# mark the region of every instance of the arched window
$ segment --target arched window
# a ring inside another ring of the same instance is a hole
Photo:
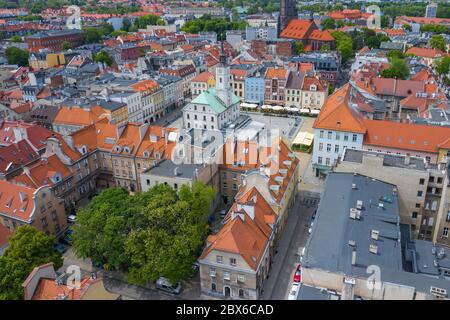
[[[239,296],[240,298],[244,298],[245,297],[245,293],[243,289],[239,289]]]
[[[217,288],[215,283],[212,283],[211,286],[211,290],[214,292],[216,292]]]

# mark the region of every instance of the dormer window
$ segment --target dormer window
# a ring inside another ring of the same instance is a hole
[[[126,148],[125,146],[124,151],[125,152],[128,154],[130,154],[130,150],[127,146]]]
[[[311,85],[310,87],[310,91],[317,91],[317,89],[316,85]]]
[[[116,146],[115,151],[117,152],[121,152],[121,147],[120,146]]]
[[[149,158],[150,155],[148,151],[144,151],[143,155],[145,158]]]

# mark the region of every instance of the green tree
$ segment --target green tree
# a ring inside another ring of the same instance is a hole
[[[384,78],[388,78],[407,79],[410,73],[410,71],[408,65],[405,61],[406,60],[396,58],[392,58],[390,61],[390,68],[386,69],[381,72],[381,76]]]
[[[111,66],[113,61],[113,60],[109,54],[106,51],[102,50],[94,56],[94,62],[97,62],[106,63],[106,65]]]
[[[61,255],[54,250],[55,239],[51,236],[48,236],[34,228],[28,225],[21,225],[9,240],[9,246],[0,258],[0,300],[14,300],[23,299],[23,289],[22,285],[32,270],[36,267],[50,262],[54,263],[55,269],[59,269],[63,263]]]
[[[165,23],[159,16],[152,14],[148,14],[150,15],[141,16],[136,19],[134,23],[137,29],[142,29],[146,28],[147,25],[164,25]]]
[[[403,59],[405,58],[405,54],[401,51],[397,50],[393,50],[387,53],[387,57],[390,59]]]
[[[326,52],[330,51],[330,48],[328,44],[325,44],[321,46],[320,51],[322,52]]]
[[[28,66],[28,61],[29,55],[28,51],[15,47],[10,47],[5,50],[6,57],[9,64],[15,64],[19,66]]]
[[[91,258],[94,262],[103,264],[105,268],[126,269],[129,263],[129,259],[124,248],[125,241],[130,231],[135,228],[142,225],[142,212],[140,197],[131,197],[125,189],[119,188],[110,188],[105,190],[93,199],[87,207],[78,211],[77,216],[77,223],[73,228],[73,247],[77,256],[83,258]]]
[[[128,32],[130,31],[130,28],[132,25],[131,21],[127,18],[124,18],[122,22],[122,26],[121,30]]]
[[[402,28],[406,31],[412,32],[410,31],[412,31],[412,27],[408,24],[403,24]]]
[[[448,75],[450,71],[450,57],[448,56],[441,58],[436,61],[435,66],[436,72],[441,75]]]
[[[295,51],[296,55],[298,55],[304,53],[304,46],[303,42],[299,41],[295,41],[294,44]]]
[[[429,45],[434,49],[438,49],[444,52],[446,52],[446,42],[443,36],[441,35],[433,35],[430,40]]]
[[[84,30],[85,36],[85,42],[89,44],[94,43],[99,43],[101,39],[101,35],[102,36],[98,28],[90,27],[89,27]]]
[[[61,44],[61,47],[62,51],[66,51],[72,48],[72,46],[69,42],[65,41]]]
[[[149,191],[154,194],[148,196],[148,204],[144,210],[147,227],[132,231],[126,242],[126,252],[131,256],[131,265],[128,276],[128,280],[133,283],[142,285],[155,280],[162,275],[173,281],[177,281],[192,275],[192,265],[195,261],[199,251],[202,247],[208,231],[208,214],[215,192],[212,188],[200,183],[195,183],[192,188],[184,184],[177,195],[169,186],[160,184]]]
[[[354,56],[353,46],[353,42],[351,37],[347,34],[343,32],[339,31],[333,31],[332,34],[336,41],[336,48],[337,52],[339,52],[342,58],[342,62],[344,63],[346,62]]]
[[[15,35],[10,38],[11,42],[18,43],[19,43],[23,42],[22,37],[17,35]]]
[[[336,24],[334,19],[330,18],[327,18],[323,20],[321,26],[322,24],[323,29],[336,29]]]

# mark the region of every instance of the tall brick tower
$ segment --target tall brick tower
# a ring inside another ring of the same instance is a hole
[[[279,35],[285,28],[289,23],[292,19],[298,19],[298,14],[296,4],[296,0],[281,0],[280,5],[280,13],[278,25],[278,31]]]

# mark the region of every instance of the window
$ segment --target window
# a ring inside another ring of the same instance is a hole
[[[340,135],[337,131],[336,136],[336,140],[339,141],[340,139]]]
[[[48,225],[48,223],[46,217],[45,217],[41,219],[41,222],[43,227],[47,227]]]
[[[151,180],[147,179],[146,180],[147,185],[150,185],[150,181]]]
[[[415,219],[417,218],[418,212],[412,212],[412,218]]]
[[[245,283],[245,276],[246,275],[238,274],[237,278],[237,282],[240,283]]]
[[[443,179],[442,177],[438,177],[437,179],[437,183],[440,184],[442,183]]]
[[[327,152],[330,152],[331,150],[331,144],[327,144]]]
[[[348,141],[348,135],[344,135],[344,141]]]
[[[224,271],[223,276],[224,280],[230,280],[230,272],[228,271]]]
[[[216,292],[217,288],[215,283],[212,283],[211,286],[211,290],[212,292]]]
[[[357,140],[357,135],[355,134],[353,134],[352,139],[353,142],[356,142]]]
[[[332,139],[332,132],[330,131],[328,131],[327,139],[328,137],[328,139]]]
[[[418,208],[420,208],[422,206],[418,203],[416,203],[415,207]]]
[[[214,268],[210,268],[210,276],[212,277],[216,277],[216,269]]]
[[[321,164],[322,164],[322,157],[318,157],[318,163]]]
[[[335,153],[339,153],[339,145],[335,145]]]
[[[221,256],[216,256],[216,262],[219,263],[223,263],[223,257]]]
[[[419,182],[420,185],[424,185],[425,179],[421,178]]]
[[[418,191],[417,194],[418,197],[421,197],[423,195],[423,191]]]
[[[320,138],[323,138],[324,132],[322,129],[320,132]]]
[[[327,157],[326,159],[326,163],[325,163],[328,167],[330,164],[330,158]]]
[[[245,291],[243,289],[239,289],[239,296],[240,298],[244,298],[245,296]]]
[[[230,265],[235,266],[236,264],[236,259],[234,258],[230,258]]]
[[[323,149],[323,143],[319,143],[319,151],[322,151]]]
[[[430,176],[429,181],[431,183],[433,183],[435,179],[434,178],[433,176]]]
[[[443,231],[442,236],[444,237],[448,237],[449,232],[449,228],[448,227],[444,227],[446,228],[443,228]]]

